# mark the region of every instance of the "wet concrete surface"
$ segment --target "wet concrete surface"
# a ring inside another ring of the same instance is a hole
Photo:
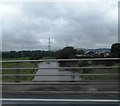
[[[37,71],[36,75],[61,75],[59,76],[35,76],[33,80],[34,81],[72,81],[70,80],[77,81],[77,80],[80,81],[81,80],[80,76],[75,76],[80,73],[76,72],[73,73],[72,71],[70,71],[56,69],[41,69]],[[39,63],[39,68],[58,68],[59,66],[60,65],[56,62],[41,62],[43,63]],[[72,76],[61,76],[63,75],[70,75]],[[74,74],[74,76],[73,76],[70,74]]]

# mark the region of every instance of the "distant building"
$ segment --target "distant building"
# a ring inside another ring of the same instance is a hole
[[[79,58],[80,57],[84,57],[84,54],[78,54],[75,56]]]
[[[104,57],[108,57],[110,54],[110,52],[108,51],[99,51],[89,50],[87,51],[83,54],[79,54],[79,52],[76,56],[77,58],[86,57],[102,57],[100,58]]]
[[[110,54],[110,52],[104,52],[102,53],[104,57],[108,57]]]
[[[96,53],[92,51],[88,51],[83,55],[86,57],[92,57],[96,56]]]

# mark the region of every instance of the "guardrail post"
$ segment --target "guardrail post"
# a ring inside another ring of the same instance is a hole
[[[18,68],[16,71],[16,81],[19,82],[20,80],[20,75],[19,77],[20,73],[20,70]],[[20,68],[20,63],[18,62],[16,62],[16,67]]]

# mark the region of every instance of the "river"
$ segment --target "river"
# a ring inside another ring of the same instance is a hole
[[[80,81],[81,80],[80,76],[76,75],[80,73],[76,72],[64,70],[54,69],[39,69],[36,73],[36,75],[47,75],[45,76],[35,76],[33,80],[34,81]],[[54,62],[46,63],[48,62],[43,62],[38,64],[39,68],[55,68],[59,67],[59,63],[58,62]],[[72,75],[70,76],[46,76],[48,75]]]

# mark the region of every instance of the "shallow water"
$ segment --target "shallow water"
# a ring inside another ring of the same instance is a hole
[[[70,71],[55,69],[41,69],[37,71],[36,75],[72,75],[70,76],[35,76],[33,80],[34,81],[77,81],[81,80],[80,76],[75,76],[80,73],[76,72]],[[43,63],[39,63],[39,68],[55,68],[59,67],[59,63],[57,62],[50,62],[50,64],[49,64],[46,62],[41,62]]]

